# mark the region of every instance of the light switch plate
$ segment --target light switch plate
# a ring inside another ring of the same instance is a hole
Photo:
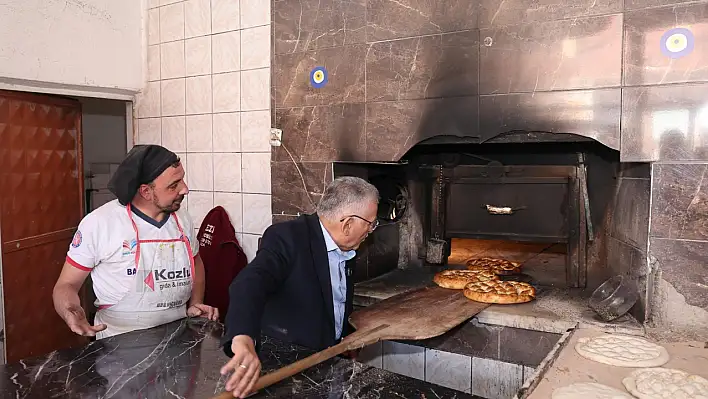
[[[281,146],[282,142],[282,130],[280,129],[275,128],[271,128],[270,133],[270,145],[273,147],[277,147]]]

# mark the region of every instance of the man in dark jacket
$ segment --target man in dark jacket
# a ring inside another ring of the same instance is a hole
[[[343,177],[334,180],[326,189],[317,208],[317,214],[303,216],[295,220],[270,226],[263,235],[261,246],[255,258],[233,281],[229,290],[230,299],[224,341],[224,351],[232,358],[221,370],[222,374],[233,372],[225,387],[237,398],[246,397],[259,377],[260,363],[255,349],[261,333],[289,342],[318,350],[334,345],[348,332],[347,320],[352,308],[351,270],[345,264],[355,256],[355,251],[364,240],[377,226],[378,190],[363,179],[352,177]]]

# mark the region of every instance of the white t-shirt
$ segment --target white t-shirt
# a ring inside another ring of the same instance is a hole
[[[84,217],[80,224],[67,253],[67,262],[81,270],[90,271],[98,306],[116,304],[135,284],[135,253],[137,245],[134,229],[125,207],[121,205],[116,199],[96,209]],[[162,225],[158,227],[155,221],[148,218],[134,207],[132,217],[138,229],[140,240],[156,240],[175,239],[181,236],[174,216],[162,221]],[[199,247],[191,218],[183,205],[176,213],[180,224],[191,245],[193,256],[197,255]]]

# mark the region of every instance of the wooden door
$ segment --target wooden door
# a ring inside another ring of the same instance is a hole
[[[72,333],[54,310],[52,298],[53,287],[59,275],[74,233],[83,215],[83,174],[81,140],[81,107],[78,101],[52,96],[0,91],[0,240],[2,244],[2,283],[5,319],[5,341],[6,361],[10,363],[56,350],[85,344],[87,340]]]

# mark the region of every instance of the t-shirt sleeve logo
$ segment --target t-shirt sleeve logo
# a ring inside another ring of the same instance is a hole
[[[77,248],[81,245],[82,241],[82,235],[80,230],[77,230],[72,240],[71,245],[73,248]]]

